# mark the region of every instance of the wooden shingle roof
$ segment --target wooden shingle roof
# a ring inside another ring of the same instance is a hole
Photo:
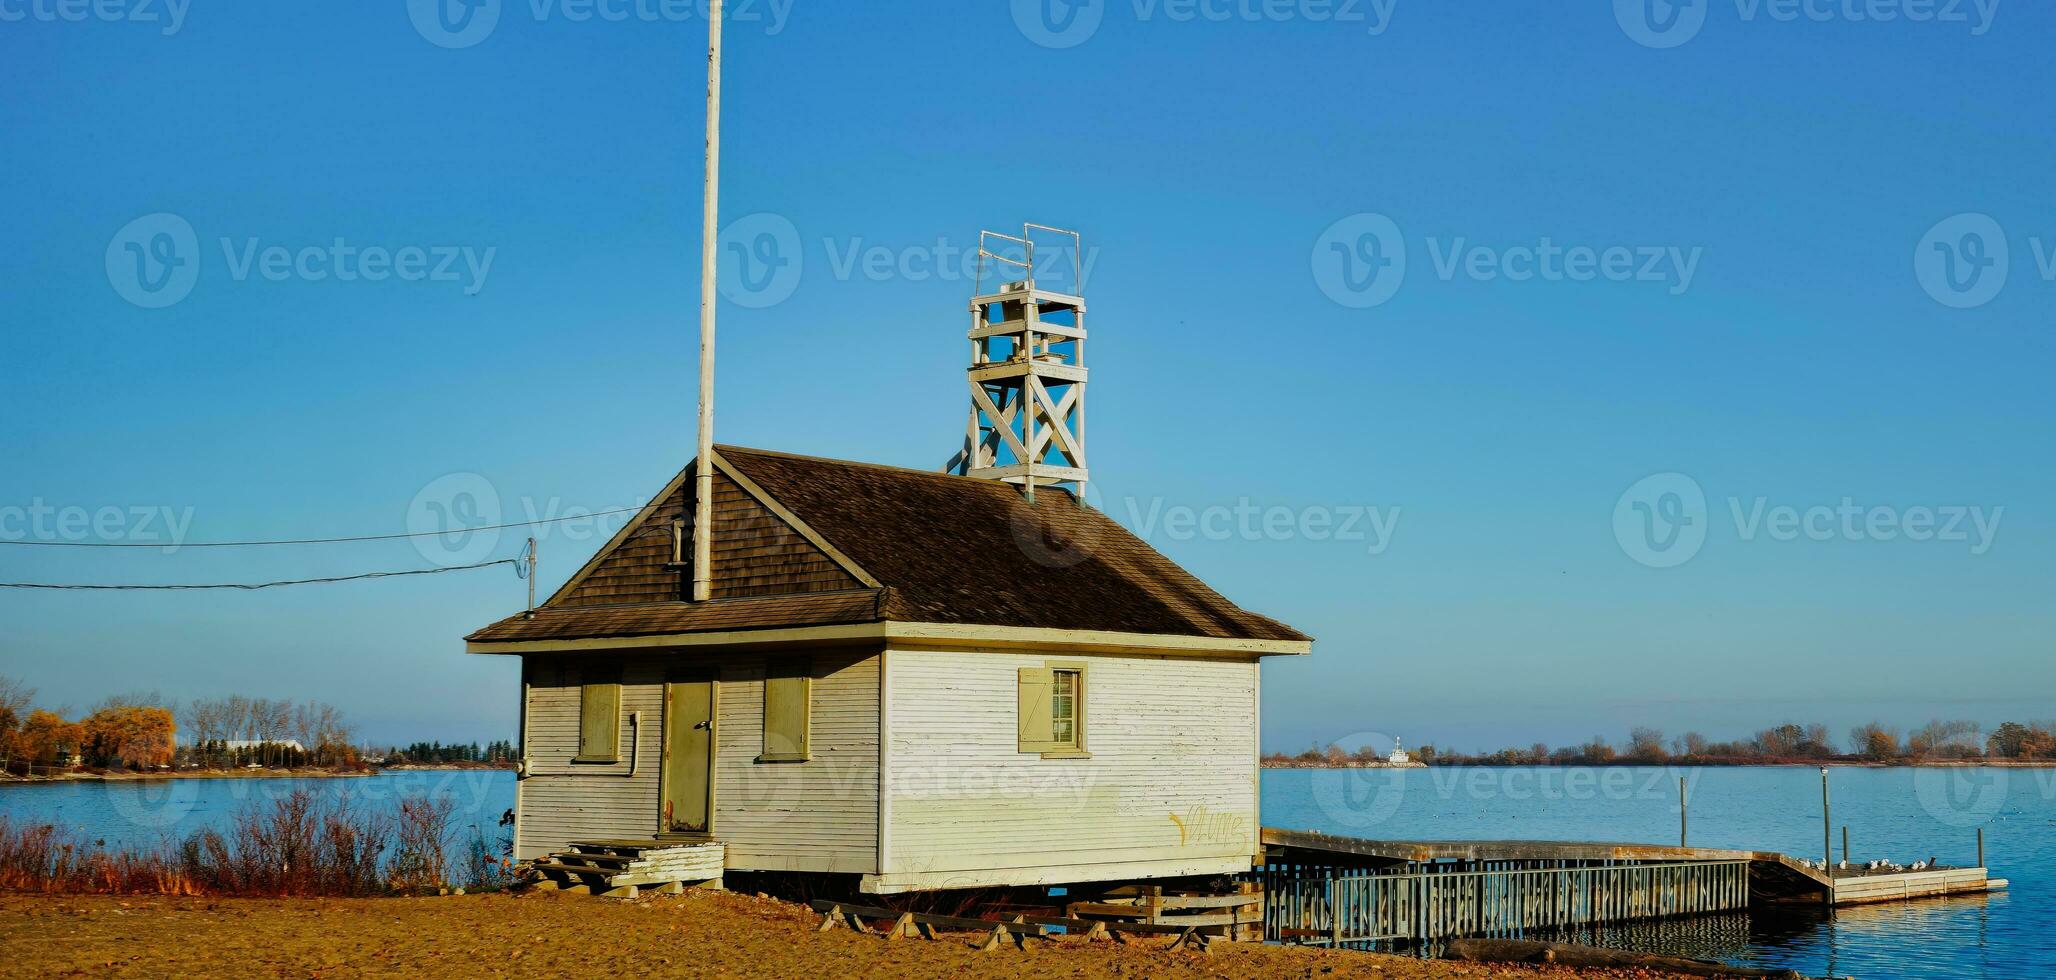
[[[1275,620],[1241,609],[1100,512],[1059,491],[1045,491],[1030,505],[1017,487],[982,479],[726,446],[717,448],[715,542],[731,549],[713,560],[716,600],[697,604],[677,601],[686,572],[647,547],[652,530],[667,531],[672,520],[690,519],[691,481],[682,477],[534,616],[513,616],[470,636],[473,644],[595,638],[843,623],[896,622],[1032,628],[1240,640],[1306,641],[1310,638]],[[596,592],[594,582],[646,582],[615,597]]]

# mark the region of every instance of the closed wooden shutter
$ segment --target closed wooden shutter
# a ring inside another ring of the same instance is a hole
[[[1032,667],[1018,669],[1018,752],[1044,752],[1053,749],[1051,708],[1052,704],[1053,672],[1047,668]]]
[[[803,658],[777,658],[768,663],[764,687],[763,761],[805,761],[809,756],[810,705],[811,693],[811,660]]]
[[[580,744],[577,762],[619,762],[620,688],[618,672],[590,669],[585,673],[581,693]]]

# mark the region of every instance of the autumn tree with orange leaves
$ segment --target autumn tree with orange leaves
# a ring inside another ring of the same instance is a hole
[[[176,745],[176,725],[172,711],[164,707],[135,705],[110,705],[94,712],[79,723],[81,751],[89,764],[99,766],[120,765],[135,769],[150,768],[171,763]]]
[[[50,766],[66,764],[73,753],[77,751],[80,740],[79,726],[50,711],[37,709],[29,713],[16,737],[22,759],[31,765]]]

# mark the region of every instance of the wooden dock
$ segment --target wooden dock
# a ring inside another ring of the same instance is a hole
[[[1370,946],[1433,943],[1461,937],[1522,938],[1531,933],[1744,910],[1757,905],[1841,906],[1936,896],[1982,893],[2007,887],[1983,868],[1869,872],[1821,870],[1774,852],[1606,843],[1530,841],[1382,841],[1264,828],[1266,863],[1257,876],[1264,886],[1267,939],[1335,946]]]
[[[1985,868],[1935,868],[1916,871],[1835,874],[1832,880],[1834,905],[1846,906],[1960,895],[1982,894],[2006,890],[2010,883],[2004,879],[1991,878]]]

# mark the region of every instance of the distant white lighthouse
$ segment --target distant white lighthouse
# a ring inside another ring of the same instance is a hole
[[[1403,749],[1400,739],[1395,738],[1395,747],[1387,760],[1388,764],[1395,766],[1407,766],[1412,764],[1412,760],[1409,754]]]

